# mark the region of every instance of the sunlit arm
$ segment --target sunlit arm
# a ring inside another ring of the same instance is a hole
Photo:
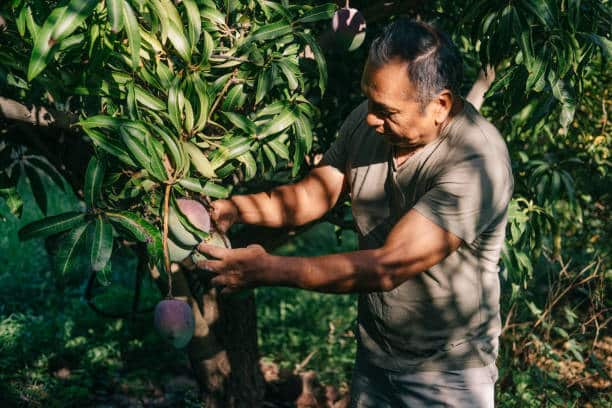
[[[296,226],[305,224],[321,217],[334,206],[342,192],[344,184],[344,175],[334,167],[328,166],[323,166],[314,169],[303,179],[296,183],[278,187],[269,192],[247,195],[241,195],[233,196],[230,200],[235,207],[238,222],[273,227]]]
[[[414,209],[404,216],[391,232],[384,246],[378,249],[360,251],[309,258],[268,256],[262,261],[269,263],[262,268],[258,268],[262,274],[260,278],[264,285],[292,286],[316,291],[337,293],[379,291],[391,290],[410,278],[438,263],[459,247],[462,242],[459,238],[430,221]]]

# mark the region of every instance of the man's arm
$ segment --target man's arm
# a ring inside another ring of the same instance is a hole
[[[384,245],[380,249],[366,250],[308,258],[300,257],[284,257],[267,254],[260,246],[252,246],[242,249],[232,250],[201,244],[199,250],[218,259],[199,263],[200,268],[209,269],[218,274],[213,280],[213,284],[225,287],[225,292],[230,292],[249,287],[262,286],[289,286],[318,291],[336,293],[382,291],[391,290],[410,278],[438,263],[461,245],[461,239],[430,221],[415,210],[410,210],[393,229]]]
[[[331,166],[327,165],[313,169],[305,178],[294,184],[280,186],[268,192],[246,195],[237,195],[227,200],[218,200],[213,203],[213,217],[220,225],[221,229],[225,230],[235,222],[239,222],[272,227],[297,226],[305,224],[321,217],[335,205],[344,188],[344,176],[342,172]]]

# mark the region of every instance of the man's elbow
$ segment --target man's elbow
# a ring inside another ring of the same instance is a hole
[[[376,274],[376,279],[380,290],[386,292],[395,289],[409,279],[410,279],[429,268],[429,264],[427,260],[408,257],[405,253],[400,254],[396,251],[391,251],[384,247],[379,249],[376,257],[377,261],[374,269]]]

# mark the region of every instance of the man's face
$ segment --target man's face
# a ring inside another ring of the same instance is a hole
[[[399,60],[393,60],[381,66],[375,66],[367,62],[363,73],[361,84],[362,91],[368,99],[368,114],[366,118],[366,123],[391,144],[401,148],[412,149],[425,145],[437,137],[439,130],[436,120],[439,110],[436,102],[432,101],[422,110],[417,98],[416,89],[408,78],[407,63]]]

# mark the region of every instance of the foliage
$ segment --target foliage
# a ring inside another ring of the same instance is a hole
[[[114,243],[120,236],[146,244],[150,264],[159,264],[163,256],[161,221],[167,212],[163,205],[168,194],[174,207],[174,196],[227,197],[235,184],[243,184],[260,175],[290,166],[293,177],[299,174],[303,158],[312,146],[312,122],[317,118],[317,110],[305,96],[313,91],[324,92],[327,72],[321,51],[307,28],[308,23],[330,18],[336,6],[292,6],[266,1],[236,1],[222,2],[185,0],[176,5],[169,0],[134,1],[120,0],[105,1],[73,0],[67,3],[14,1],[10,3],[7,30],[2,34],[3,51],[10,60],[25,60],[24,55],[30,54],[27,67],[11,63],[2,66],[5,78],[22,85],[15,93],[27,99],[43,92],[58,105],[63,102],[82,115],[79,124],[96,148],[87,168],[83,194],[87,209],[83,212],[64,214],[40,220],[21,231],[21,239],[64,233],[64,240],[57,255],[61,272],[71,269],[82,252],[90,254],[91,269],[103,276],[108,275]],[[5,152],[11,163],[4,173],[10,179],[18,178],[21,169],[27,171],[33,183],[38,181],[36,168],[48,162],[7,146]],[[315,61],[305,61],[301,56],[307,46]],[[37,200],[44,210],[44,199]]]

